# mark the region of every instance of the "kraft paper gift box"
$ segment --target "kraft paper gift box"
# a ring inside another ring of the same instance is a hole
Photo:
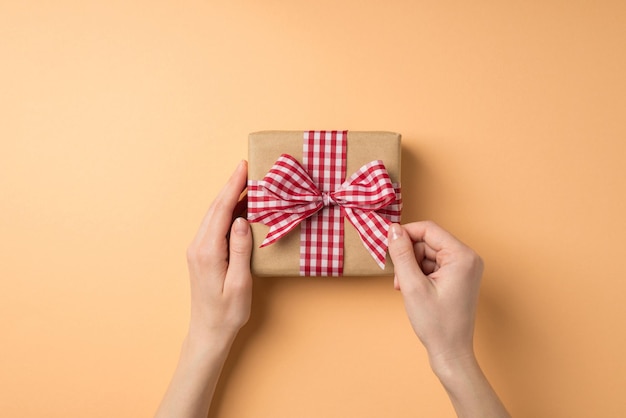
[[[400,191],[401,134],[390,132],[333,131],[345,134],[345,175],[347,179],[363,166],[375,160],[382,161],[395,188],[395,202],[398,212],[395,221],[399,222]],[[253,238],[253,247],[251,265],[253,275],[263,277],[325,275],[338,275],[336,274],[309,274],[301,271],[301,224],[270,245],[261,246],[269,231],[269,226],[256,222],[250,222]],[[263,131],[249,134],[248,194],[249,204],[248,215],[250,219],[251,197],[251,186],[264,178],[282,155],[288,154],[302,164],[303,154],[304,136],[315,131]],[[343,270],[341,276],[393,276],[393,265],[387,253],[383,270],[365,247],[356,229],[348,220],[343,219]],[[332,131],[321,131],[327,133]]]

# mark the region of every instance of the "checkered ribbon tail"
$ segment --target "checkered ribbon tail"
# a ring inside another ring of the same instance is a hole
[[[401,198],[399,185],[392,183],[383,162],[377,159],[363,166],[335,190],[330,192],[322,192],[301,164],[293,156],[282,154],[264,178],[257,181],[251,179],[248,183],[248,218],[250,222],[258,222],[271,227],[261,247],[272,244],[292,230],[303,221],[328,207],[339,206],[342,214],[356,229],[364,246],[383,270],[385,266],[385,255],[388,247],[387,234],[391,222],[400,222]],[[343,229],[329,228],[324,234],[343,234]],[[325,240],[333,241],[332,237]]]

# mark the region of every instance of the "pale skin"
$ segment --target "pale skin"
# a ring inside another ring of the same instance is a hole
[[[479,288],[483,270],[483,261],[474,251],[436,224],[428,221],[411,223],[403,226],[392,224],[389,234],[389,251],[395,267],[394,287],[402,292],[405,308],[414,331],[428,352],[431,368],[445,388],[459,418],[504,418],[510,416],[478,364],[473,349],[474,325]]]
[[[407,314],[414,332],[427,350],[431,368],[447,392],[459,418],[504,418],[510,416],[480,368],[473,351],[473,332],[478,294],[483,268],[483,261],[474,251],[433,222],[416,222],[404,225],[392,224],[389,233],[389,251],[395,267],[394,287],[402,293]],[[169,386],[154,417],[161,418],[206,418],[221,371],[237,333],[250,317],[252,293],[252,277],[250,271],[250,257],[252,246],[251,232],[247,221],[239,216],[242,206],[239,197],[247,183],[247,163],[242,161],[208,210],[193,241],[187,251],[191,293],[191,313],[189,329],[181,350],[180,359]]]

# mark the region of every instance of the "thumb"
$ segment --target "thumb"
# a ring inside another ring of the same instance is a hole
[[[402,226],[394,223],[390,225],[388,240],[389,242],[389,253],[394,265],[396,279],[399,286],[403,293],[414,290],[418,291],[427,284],[427,280],[420,268],[417,262],[411,239]]]
[[[241,217],[235,219],[231,228],[229,250],[229,262],[228,271],[229,281],[233,281],[233,284],[243,284],[250,279],[251,275],[250,270],[250,262],[252,247],[252,238],[250,228],[247,221]]]

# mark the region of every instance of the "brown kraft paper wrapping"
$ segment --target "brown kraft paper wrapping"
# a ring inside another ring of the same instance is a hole
[[[251,265],[253,275],[261,277],[300,276],[300,230],[299,226],[276,242],[263,248],[259,248],[269,230],[268,226],[258,223],[252,223],[253,247]],[[401,135],[396,133],[371,131],[366,132],[348,131],[347,142],[346,177],[349,177],[363,165],[373,160],[382,160],[393,183],[400,183]],[[302,163],[303,131],[263,131],[249,134],[249,179],[262,180],[281,154],[289,154]],[[393,265],[387,253],[385,270],[381,270],[362,243],[355,228],[344,218],[344,257],[343,276],[393,276]]]

